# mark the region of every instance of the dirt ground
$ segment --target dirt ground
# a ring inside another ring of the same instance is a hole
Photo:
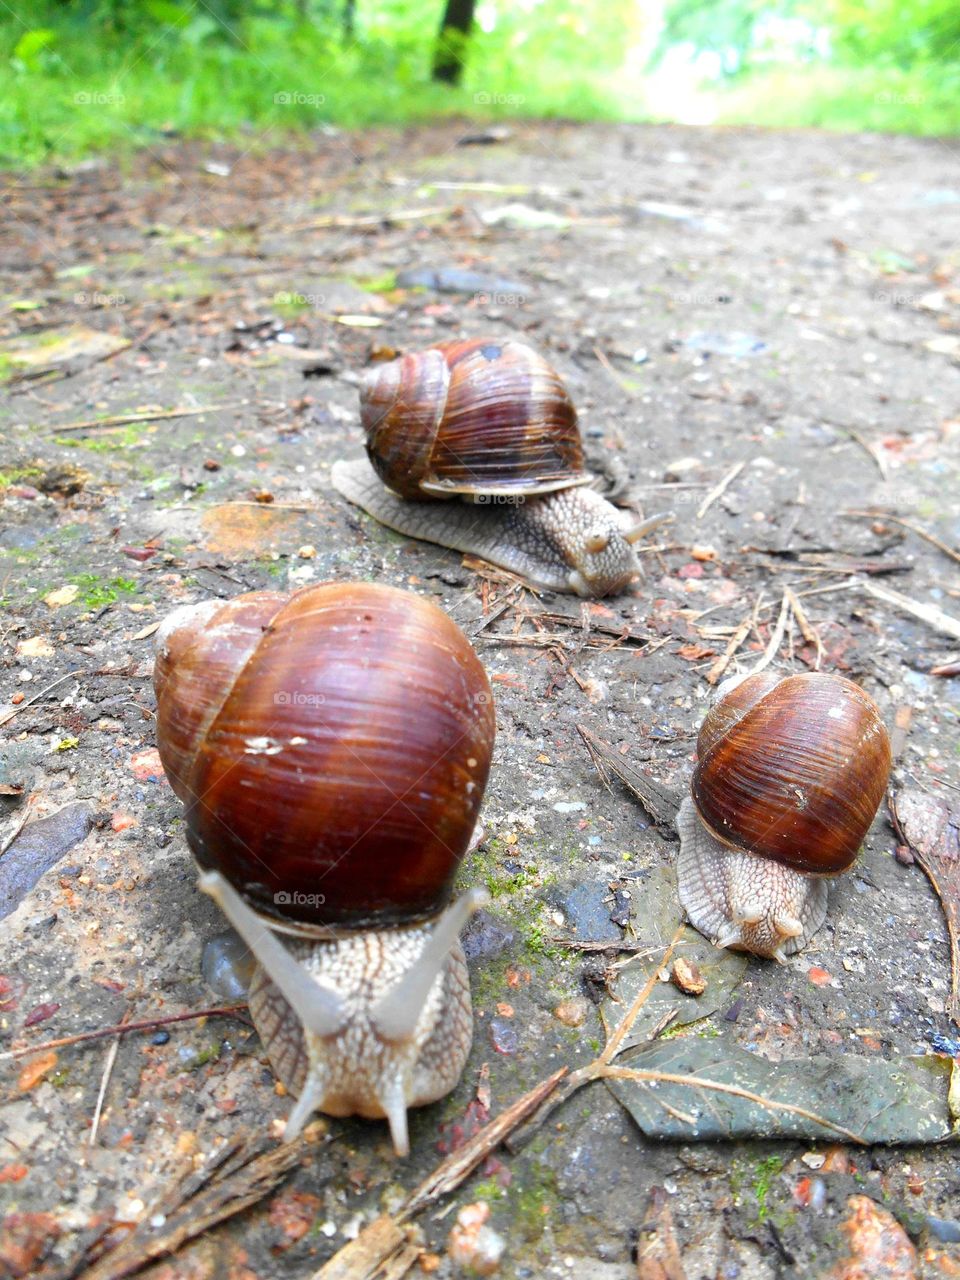
[[[662,943],[680,918],[651,888],[670,874],[676,846],[619,784],[603,787],[576,728],[584,727],[679,794],[711,688],[705,677],[741,623],[752,622],[727,670],[748,669],[772,643],[785,588],[801,593],[807,622],[785,628],[773,663],[784,671],[822,665],[863,683],[896,733],[895,787],[916,787],[955,806],[960,782],[960,683],[929,671],[956,659],[957,641],[868,587],[960,615],[958,561],[891,516],[960,547],[960,164],[952,144],[876,136],[524,124],[491,145],[462,145],[464,128],[318,135],[299,151],[209,147],[165,139],[122,166],[100,161],[9,182],[4,196],[2,486],[0,490],[0,802],[5,828],[83,800],[95,821],[52,833],[52,850],[20,862],[13,909],[0,928],[0,1052],[118,1023],[233,1004],[203,982],[200,954],[225,923],[196,888],[181,812],[154,756],[151,625],[180,602],[332,579],[376,579],[431,596],[475,638],[495,688],[499,729],[482,845],[462,866],[461,884],[487,883],[494,901],[469,936],[477,1029],[471,1059],[455,1093],[412,1117],[412,1156],[398,1163],[379,1123],[329,1120],[281,1188],[145,1273],[158,1279],[305,1277],[430,1171],[452,1144],[559,1066],[587,1063],[604,1039],[597,1001],[606,968],[631,953],[580,951],[569,942]],[[960,1275],[960,1177],[954,1146],[851,1147],[815,1141],[649,1141],[602,1082],[567,1101],[519,1154],[504,1152],[419,1220],[434,1275],[458,1275],[445,1247],[458,1207],[483,1202],[504,1245],[501,1276],[631,1277],[652,1187],[664,1187],[688,1280],[845,1275],[847,1199],[858,1191],[887,1206],[918,1247],[914,1267],[882,1274]],[[636,509],[675,513],[633,594],[582,611],[577,599],[531,593],[450,553],[391,534],[343,503],[328,481],[333,460],[360,454],[355,377],[374,354],[485,333],[523,336],[550,357],[570,385],[595,470],[614,474],[625,463]],[[136,1223],[172,1179],[244,1129],[270,1131],[289,1109],[241,1012],[0,1062],[0,1274],[69,1274],[98,1225]],[[829,919],[809,950],[783,967],[752,959],[715,1013],[692,1031],[778,1062],[818,1054],[888,1060],[932,1052],[932,1037],[951,1037],[949,944],[939,904],[921,870],[895,860],[896,836],[882,811],[856,869],[834,887]],[[397,286],[396,274],[424,269],[480,272],[457,292]],[[102,427],[100,419],[177,409],[190,414]],[[78,327],[127,341],[96,350]],[[651,643],[615,646],[624,625]],[[587,644],[585,623],[610,630]]]

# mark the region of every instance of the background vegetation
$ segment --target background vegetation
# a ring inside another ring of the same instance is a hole
[[[240,137],[253,146],[276,143],[292,132],[327,127],[410,121],[451,113],[484,119],[510,115],[803,125],[945,134],[960,132],[960,7],[953,0],[786,0],[770,5],[750,0],[542,0],[476,0],[470,34],[437,36],[450,5],[409,0],[11,0],[0,8],[0,164],[20,166],[105,148],[133,147],[178,134]],[[450,58],[463,69],[459,84],[437,82],[431,75]]]

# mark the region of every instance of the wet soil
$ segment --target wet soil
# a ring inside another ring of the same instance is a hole
[[[567,942],[659,942],[680,918],[650,915],[644,884],[670,872],[676,847],[626,791],[602,786],[576,729],[582,725],[679,794],[688,778],[711,669],[741,623],[751,622],[728,672],[755,665],[772,641],[786,587],[801,594],[807,623],[786,628],[772,662],[785,671],[821,665],[863,683],[895,732],[895,782],[958,801],[960,684],[929,671],[956,658],[957,640],[866,590],[871,583],[958,616],[958,562],[892,517],[960,546],[960,165],[941,141],[871,136],[524,124],[493,146],[461,146],[457,127],[316,137],[300,150],[265,151],[160,141],[121,168],[105,162],[9,182],[0,348],[10,380],[0,420],[0,699],[4,703],[0,799],[10,822],[86,801],[95,826],[32,885],[0,928],[0,1051],[119,1022],[225,1004],[201,979],[201,951],[224,923],[196,887],[179,805],[153,757],[152,624],[182,601],[345,578],[375,579],[431,596],[474,636],[495,688],[499,731],[481,847],[464,862],[461,884],[487,883],[494,901],[469,936],[477,1029],[470,1063],[453,1095],[412,1117],[412,1157],[398,1163],[380,1124],[332,1119],[282,1191],[146,1273],[159,1277],[308,1277],[366,1221],[419,1181],[476,1115],[480,1079],[494,1113],[559,1065],[588,1062],[604,1038],[595,998],[614,954],[581,953]],[[640,512],[673,511],[634,593],[596,605],[528,591],[449,552],[391,534],[346,505],[329,485],[331,462],[360,454],[355,378],[371,357],[456,336],[522,336],[548,355],[571,387],[595,470],[628,473],[627,497]],[[651,1187],[666,1187],[689,1279],[824,1275],[844,1250],[838,1224],[855,1189],[887,1204],[920,1246],[920,1274],[959,1274],[959,1246],[935,1241],[926,1218],[960,1219],[960,1176],[951,1146],[832,1151],[811,1206],[798,1190],[825,1144],[650,1142],[600,1083],[570,1100],[521,1154],[503,1156],[460,1188],[453,1205],[488,1200],[507,1276],[629,1277]],[[205,1157],[242,1127],[268,1128],[287,1114],[252,1028],[239,1017],[185,1023],[120,1041],[93,1144],[90,1137],[109,1041],[0,1064],[0,1211],[33,1215],[33,1275],[73,1257],[97,1216],[135,1222],[174,1172]],[[896,861],[894,832],[881,812],[857,868],[834,887],[828,922],[808,950],[782,967],[752,959],[726,1006],[694,1030],[777,1060],[819,1053],[896,1057],[931,1052],[933,1035],[952,1036],[948,937],[936,897],[919,869]],[[395,287],[397,273],[420,269],[480,272],[461,292]],[[449,1202],[420,1223],[448,1276]],[[65,356],[56,339],[80,326],[128,343],[105,358],[81,335]],[[67,430],[80,422],[176,409],[193,415]],[[649,638],[646,647],[613,646],[622,627]],[[726,490],[700,509],[738,463]]]

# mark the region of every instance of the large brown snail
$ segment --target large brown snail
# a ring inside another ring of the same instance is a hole
[[[826,919],[828,880],[852,866],[884,794],[891,765],[890,739],[874,700],[850,680],[832,674],[814,673],[782,677],[765,671],[726,682],[700,730],[691,793],[682,804],[677,821],[681,842],[677,873],[680,900],[692,924],[720,947],[729,947],[780,960],[804,947]]]
[[[360,383],[360,407],[369,461],[335,462],[331,483],[345,497],[392,530],[477,556],[523,577],[535,585],[587,597],[617,594],[642,574],[634,544],[666,517],[660,516],[641,522],[616,508],[589,486],[575,408],[557,372],[529,346],[512,340],[478,339],[445,343],[372,368]]]
[[[460,629],[434,604],[392,587],[332,582],[288,595],[261,591],[175,610],[159,629],[155,675],[158,749],[172,787],[186,807],[187,840],[201,870],[200,887],[215,899],[258,961],[249,992],[250,1011],[278,1078],[297,1097],[285,1133],[294,1137],[313,1111],[387,1118],[398,1154],[408,1151],[407,1109],[443,1097],[458,1081],[472,1040],[472,1014],[460,930],[487,895],[473,889],[448,906],[453,879],[473,833],[490,765],[495,728],[491,690],[483,667]],[[291,935],[285,946],[273,931]]]

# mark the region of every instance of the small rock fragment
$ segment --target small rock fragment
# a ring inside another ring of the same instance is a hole
[[[674,961],[669,978],[677,988],[686,995],[699,996],[706,990],[707,983],[696,963],[680,956]]]
[[[505,1246],[505,1241],[487,1222],[490,1215],[490,1206],[482,1201],[462,1207],[458,1213],[456,1222],[447,1239],[447,1249],[450,1260],[469,1274],[487,1276],[495,1274],[498,1270]]]
[[[576,997],[560,1002],[553,1011],[556,1019],[566,1026],[573,1027],[580,1027],[586,1019],[589,1009],[588,1001],[581,997]]]
[[[900,1280],[916,1280],[918,1261],[917,1251],[898,1220],[867,1196],[855,1195],[847,1200],[849,1215],[840,1226],[847,1238],[849,1254],[828,1271],[821,1273],[821,1280],[861,1280],[865,1277],[896,1277]]]
[[[801,1161],[808,1167],[815,1170],[822,1169],[826,1160],[826,1156],[821,1153],[813,1152],[808,1152],[801,1156]]]
[[[927,1229],[932,1237],[943,1243],[960,1243],[960,1222],[942,1219],[932,1215],[928,1215],[925,1220]]]
[[[489,1032],[491,1044],[496,1052],[508,1056],[517,1053],[519,1046],[519,1035],[513,1024],[507,1018],[495,1017],[490,1021]]]

